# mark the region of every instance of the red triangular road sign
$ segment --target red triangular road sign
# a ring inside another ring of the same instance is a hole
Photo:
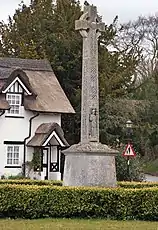
[[[136,156],[136,154],[131,144],[129,142],[126,146],[124,153],[123,151],[123,156],[128,157],[132,157]]]

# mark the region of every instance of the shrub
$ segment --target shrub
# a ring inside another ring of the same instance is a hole
[[[24,185],[36,185],[41,186],[45,185],[52,186],[62,186],[62,181],[48,180],[38,180],[24,179],[16,180],[6,179],[2,179],[4,180],[0,180],[0,185],[3,184],[7,184]],[[158,182],[124,182],[120,181],[122,182],[117,182],[118,186],[124,188],[141,188],[158,187]]]
[[[119,186],[123,188],[129,188],[133,189],[138,188],[145,188],[158,187],[158,182],[118,182],[118,186]]]
[[[18,180],[22,179],[26,179],[26,177],[21,173],[20,173],[16,175],[6,175],[8,174],[1,175],[1,179],[5,180],[4,179]],[[27,179],[29,179],[28,177]]]
[[[25,179],[25,177],[21,174],[17,174],[19,175],[14,175],[16,176],[12,175],[8,176],[8,179],[11,180],[18,180]],[[5,179],[5,178],[4,177],[4,179]]]
[[[23,179],[18,180],[16,179],[2,179],[4,180],[0,180],[0,185],[3,184],[13,184],[17,185],[15,184],[19,185],[17,184],[26,185],[39,185],[37,186],[47,185],[62,186],[62,181],[52,180],[39,180]]]
[[[128,176],[127,167],[127,160],[126,158],[122,156],[122,154],[124,150],[122,149],[116,157],[116,170],[117,180],[120,181],[130,181],[128,180],[135,181],[142,181],[144,178],[144,176],[142,172],[142,165],[139,154],[138,153],[136,157],[130,159],[129,171],[129,175]]]
[[[129,189],[119,188],[98,188],[70,187],[37,186],[15,185],[0,185],[0,217],[25,218],[65,217],[80,217],[85,218],[89,217],[106,218],[125,220],[126,219],[153,220],[158,220],[158,188]]]

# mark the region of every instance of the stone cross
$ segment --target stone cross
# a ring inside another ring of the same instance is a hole
[[[82,97],[81,120],[81,141],[77,144],[72,145],[67,149],[62,152],[66,155],[65,160],[63,184],[65,186],[92,186],[113,187],[117,186],[116,180],[115,157],[117,151],[110,148],[106,145],[99,142],[99,108],[98,75],[98,37],[100,36],[100,32],[105,30],[105,24],[101,22],[101,18],[97,14],[97,10],[95,6],[85,6],[83,15],[75,23],[76,30],[79,30],[83,38],[83,47],[82,80]]]
[[[81,143],[86,142],[99,142],[99,103],[98,80],[98,39],[101,33],[100,32],[105,30],[105,24],[102,22],[101,17],[98,16],[96,7],[92,5],[84,6],[84,12],[80,19],[75,21],[75,29],[80,31],[83,38],[83,50],[82,73],[82,93],[81,116]]]

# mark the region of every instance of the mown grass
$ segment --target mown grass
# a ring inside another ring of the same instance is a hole
[[[143,168],[145,173],[150,173],[154,175],[158,175],[158,158],[152,161],[150,161],[144,164],[144,168]]]
[[[6,220],[1,219],[0,222],[0,230],[42,230],[93,230],[158,230],[158,223],[156,222],[150,222],[130,221],[117,221],[97,220],[90,220],[70,219],[50,219],[30,220],[18,220],[4,219]]]

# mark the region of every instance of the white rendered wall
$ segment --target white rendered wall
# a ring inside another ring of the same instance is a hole
[[[21,112],[20,116],[24,116],[24,118],[16,118],[6,117],[4,116],[8,115],[6,110],[5,114],[0,117],[0,152],[1,156],[0,161],[0,176],[5,174],[10,175],[16,175],[21,172],[21,169],[17,168],[5,168],[6,164],[6,145],[4,145],[4,141],[24,141],[24,140],[29,134],[29,119],[35,114],[30,111],[25,111],[23,105],[21,108]],[[61,125],[61,115],[59,114],[41,114],[33,120],[32,121],[32,131],[31,136],[32,138],[34,134],[39,125],[43,123],[55,122]],[[32,156],[32,148],[27,148],[26,146],[26,161],[31,160]],[[20,162],[23,162],[23,152],[24,146],[20,144]]]

